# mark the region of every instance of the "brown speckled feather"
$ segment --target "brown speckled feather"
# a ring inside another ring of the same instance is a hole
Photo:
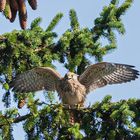
[[[37,67],[39,68],[35,68],[31,70],[30,70],[18,75],[11,83],[10,86],[13,87],[13,91],[22,92],[20,93],[27,92],[31,92],[45,89],[49,91],[55,91],[56,89],[56,85],[57,83],[61,78],[60,74],[58,72],[51,68],[45,67]]]
[[[79,80],[84,86],[85,84],[86,90],[87,88],[87,93],[92,90],[102,87],[108,84],[118,84],[122,83],[129,82],[132,80],[134,80],[139,77],[138,76],[139,74],[137,70],[133,69],[134,66],[123,64],[112,63],[104,62],[100,62],[102,63],[93,64],[95,65],[91,65],[79,76]]]

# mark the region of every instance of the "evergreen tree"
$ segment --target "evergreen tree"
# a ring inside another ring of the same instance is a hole
[[[106,96],[101,102],[98,102],[87,108],[81,109],[82,108],[69,109],[65,108],[62,104],[54,103],[54,94],[50,92],[43,92],[46,99],[46,102],[36,99],[35,98],[35,93],[22,94],[20,93],[12,93],[9,88],[9,84],[16,75],[35,67],[40,66],[50,66],[55,68],[52,61],[57,61],[64,64],[65,68],[78,74],[81,74],[90,63],[89,56],[95,57],[96,61],[102,61],[104,56],[111,51],[117,48],[115,33],[115,30],[122,34],[126,33],[122,22],[121,17],[131,5],[133,1],[131,0],[126,0],[120,5],[118,6],[119,0],[111,0],[110,4],[104,7],[99,17],[95,19],[94,25],[91,29],[87,27],[81,29],[75,9],[71,9],[69,13],[71,28],[66,30],[56,43],[57,33],[52,31],[64,15],[62,13],[58,13],[52,20],[49,26],[44,31],[39,25],[41,21],[41,17],[36,19],[31,23],[30,29],[24,30],[15,30],[10,33],[6,33],[0,36],[0,81],[5,91],[2,100],[7,108],[4,112],[0,111],[0,139],[9,140],[14,139],[12,133],[13,129],[13,125],[22,122],[27,139],[32,140],[49,139],[47,140],[58,139],[66,140],[64,139],[103,139],[107,140],[130,139],[140,139],[140,128],[139,124],[140,114],[140,100],[133,99],[123,100],[113,103],[110,96]],[[27,113],[21,116],[18,109],[10,107],[11,98],[13,95],[15,103],[21,103],[27,98]],[[77,119],[77,123],[73,124],[69,123],[70,115],[70,111],[76,112]],[[100,40],[102,36],[109,41],[108,45],[102,46]]]

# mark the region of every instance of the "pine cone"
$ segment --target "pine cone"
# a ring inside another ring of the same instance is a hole
[[[20,0],[19,2],[18,0],[19,10],[19,17],[20,25],[22,29],[25,29],[27,24],[27,13],[26,6],[24,0]]]
[[[11,9],[18,10],[19,9],[18,4],[16,0],[9,0]]]
[[[0,12],[4,11],[6,4],[6,0],[0,0]]]
[[[10,22],[14,22],[15,19],[17,14],[17,10],[13,9],[11,9],[12,15],[11,20],[10,18]]]
[[[6,5],[4,10],[4,14],[7,19],[11,19],[12,15],[11,13],[10,4],[9,0],[6,0]]]
[[[23,100],[19,100],[18,104],[18,108],[22,109],[21,108],[26,104],[26,99],[21,99]]]
[[[37,9],[37,0],[28,0],[28,2],[32,9],[35,10]]]

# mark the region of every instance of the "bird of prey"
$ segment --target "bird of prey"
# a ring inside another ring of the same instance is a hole
[[[33,92],[45,89],[45,90],[50,91],[57,91],[58,94],[63,104],[67,104],[71,106],[78,104],[79,105],[83,106],[86,98],[86,95],[91,91],[104,86],[114,84],[118,84],[122,83],[129,82],[138,78],[139,73],[140,72],[136,70],[135,71],[134,66],[123,64],[103,62],[95,64],[94,64],[87,67],[85,71],[80,75],[74,74],[76,73],[69,72],[63,77],[55,70],[49,67],[38,67],[27,71],[21,74],[17,75],[10,85],[13,90],[13,91],[22,93]]]

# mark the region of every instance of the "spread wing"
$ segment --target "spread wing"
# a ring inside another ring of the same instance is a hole
[[[92,90],[102,87],[108,84],[116,84],[128,82],[137,78],[138,78],[139,73],[138,71],[134,69],[134,66],[122,64],[112,63],[102,62],[90,66],[79,76],[79,80],[84,86],[85,84],[86,90],[87,88],[87,93]]]
[[[27,71],[15,77],[15,78],[10,84],[11,89],[13,86],[13,91],[22,92],[20,93],[27,92],[32,92],[41,90],[45,89],[49,91],[53,91],[56,90],[56,86],[59,81],[61,78],[60,74],[58,72],[51,68],[47,67],[37,67],[39,68],[35,68]]]

